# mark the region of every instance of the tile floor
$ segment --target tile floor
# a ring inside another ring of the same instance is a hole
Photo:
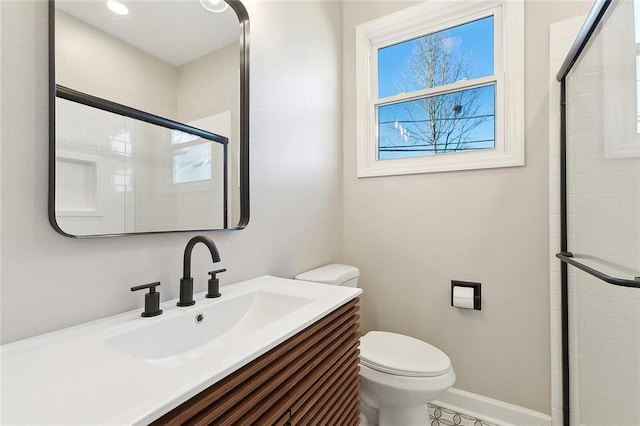
[[[432,426],[448,425],[475,426],[498,426],[498,425],[461,413],[456,412],[433,404],[428,404],[428,412],[430,424]]]
[[[428,425],[433,426],[439,426],[443,425],[450,426],[500,426],[495,424],[461,413],[432,404],[428,404]],[[370,426],[365,417],[361,414],[360,419],[360,426]]]

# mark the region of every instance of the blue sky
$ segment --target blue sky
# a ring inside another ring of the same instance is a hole
[[[428,115],[419,109],[419,100],[379,107],[379,144],[382,149],[379,153],[380,159],[433,155],[430,146],[416,139],[416,135],[422,132],[427,133]],[[469,149],[480,149],[493,148],[495,144],[495,121],[493,116],[495,109],[495,86],[487,86],[449,95],[441,95],[439,100],[448,105],[438,117],[443,126],[447,123],[453,123],[455,118],[482,116],[484,121],[471,131],[462,132],[460,126],[463,122],[468,125],[474,120],[458,120],[451,132],[464,134],[465,145],[447,145],[447,149],[454,147]],[[488,17],[444,31],[444,43],[454,59],[465,58],[469,60],[470,66],[466,78],[471,79],[493,74],[493,17]],[[378,50],[378,96],[382,98],[400,93],[407,62],[411,57],[419,39],[414,39]],[[472,105],[468,100],[471,95],[476,95],[476,101]],[[454,107],[460,108],[458,113],[454,113]],[[438,140],[439,147],[445,146]]]
[[[493,16],[485,18],[452,28],[446,31],[447,38],[450,42],[451,53],[455,55],[469,58],[473,66],[469,76],[470,79],[493,74]],[[378,97],[382,98],[399,93],[398,87],[402,79],[402,74],[409,59],[419,39],[414,39],[378,50]]]

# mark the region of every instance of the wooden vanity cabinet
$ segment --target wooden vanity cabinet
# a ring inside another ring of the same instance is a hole
[[[360,335],[358,328],[358,299],[354,299],[214,385],[179,406],[152,423],[154,425],[332,425],[358,426],[359,422],[359,406],[358,343]]]

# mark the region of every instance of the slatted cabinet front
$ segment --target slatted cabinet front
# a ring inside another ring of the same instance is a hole
[[[358,299],[354,299],[260,357],[171,411],[153,423],[153,425],[333,425],[357,426],[359,422],[358,340],[360,336],[358,328]]]

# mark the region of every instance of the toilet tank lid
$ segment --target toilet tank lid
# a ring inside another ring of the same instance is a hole
[[[451,369],[451,362],[447,355],[437,348],[419,339],[395,333],[379,331],[370,331],[360,339],[360,363],[368,367],[389,374],[412,377],[433,377],[443,375]]]
[[[336,285],[340,285],[351,279],[359,277],[359,272],[358,268],[349,265],[337,264],[329,264],[300,274],[295,277],[295,279]]]

